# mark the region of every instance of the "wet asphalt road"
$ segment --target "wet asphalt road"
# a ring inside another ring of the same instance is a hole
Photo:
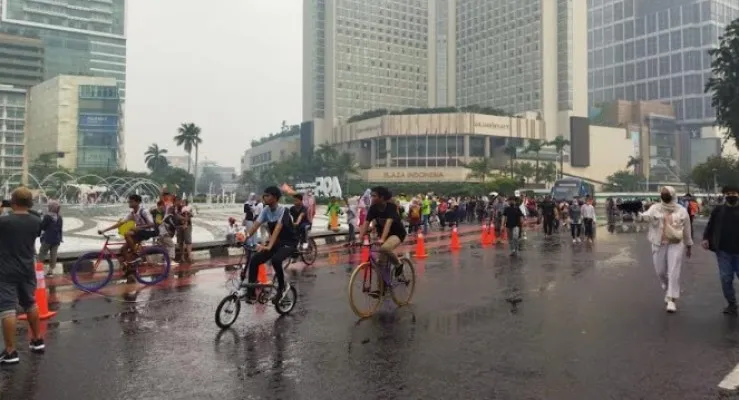
[[[610,235],[601,230],[595,247],[574,246],[564,237],[546,241],[534,232],[519,259],[511,259],[503,248],[465,249],[458,254],[436,253],[424,262],[416,262],[420,280],[411,306],[397,310],[388,300],[379,316],[359,323],[347,305],[347,274],[345,266],[320,267],[316,277],[299,279],[300,302],[290,317],[278,318],[271,306],[245,307],[233,328],[220,333],[213,321],[215,306],[226,293],[224,271],[206,271],[193,278],[190,285],[165,289],[143,289],[133,304],[93,297],[65,304],[48,328],[46,355],[32,355],[23,347],[20,365],[0,368],[0,399],[397,399],[719,399],[718,383],[739,363],[739,320],[721,315],[723,304],[713,254],[699,250],[683,269],[683,294],[677,315],[665,314],[662,293],[650,263],[650,251],[643,234]],[[21,346],[25,346],[25,332],[20,333]]]

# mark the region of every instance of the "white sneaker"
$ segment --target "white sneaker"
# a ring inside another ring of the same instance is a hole
[[[677,310],[676,304],[674,301],[670,300],[668,300],[666,307],[666,311],[669,313],[675,313]]]
[[[573,244],[578,242],[577,241],[576,239],[572,239],[572,242]]]

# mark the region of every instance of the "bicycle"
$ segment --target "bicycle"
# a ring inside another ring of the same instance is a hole
[[[409,304],[415,290],[416,279],[415,268],[411,260],[403,256],[399,257],[401,264],[390,268],[390,261],[383,267],[379,266],[374,255],[377,251],[377,244],[369,244],[370,252],[369,261],[358,265],[352,273],[349,282],[349,304],[353,312],[360,318],[366,318],[372,316],[378,309],[389,289],[391,298],[397,306],[401,307]],[[359,278],[362,282],[361,293],[367,295],[373,302],[366,311],[361,310],[354,298],[355,289],[354,285]],[[397,293],[397,288],[402,286],[410,287],[406,298],[400,298]],[[410,279],[407,278],[402,266],[408,266],[410,270]],[[382,278],[375,280],[377,287],[373,289],[373,274]]]
[[[315,263],[317,256],[317,244],[313,238],[309,236],[311,228],[306,228],[304,235],[307,240],[302,240],[302,234],[297,248],[299,256],[304,263],[309,266]]]
[[[139,257],[130,263],[126,263],[120,260],[120,254],[111,250],[110,246],[124,245],[124,242],[110,242],[115,237],[111,235],[102,235],[105,239],[102,249],[96,252],[88,252],[81,255],[71,267],[70,274],[73,284],[80,290],[94,292],[105,286],[113,279],[114,273],[113,257],[118,258],[121,265],[133,269],[133,275],[138,282],[145,285],[152,285],[160,283],[167,278],[171,267],[171,262],[167,249],[159,246],[146,246],[139,244],[135,250]],[[92,279],[98,278],[102,279],[88,284],[83,280],[88,276]],[[164,261],[160,262],[151,261],[160,257]],[[92,264],[88,271],[88,264]]]
[[[244,255],[245,263],[240,266],[239,276],[240,280],[237,286],[233,281],[233,277],[227,281],[227,286],[232,286],[231,293],[222,299],[216,308],[215,317],[215,322],[218,327],[222,329],[227,329],[236,321],[241,309],[241,300],[247,301],[247,289],[252,288],[256,290],[256,304],[265,304],[274,300],[279,293],[277,283],[273,282],[263,283],[246,283],[246,275],[251,258],[256,246],[244,244]],[[278,314],[283,315],[289,314],[294,308],[298,298],[297,291],[294,286],[290,285],[289,293],[282,299],[274,305]],[[224,319],[221,314],[224,310],[229,319]],[[289,257],[285,268],[290,264]]]

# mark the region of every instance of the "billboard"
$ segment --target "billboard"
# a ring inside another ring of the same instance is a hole
[[[570,163],[572,167],[590,167],[590,122],[588,118],[578,117],[570,117],[570,144],[571,154]]]
[[[119,122],[119,117],[116,115],[83,114],[82,114],[79,115],[78,123],[79,127],[86,128],[98,128],[102,127],[107,128],[118,128]]]

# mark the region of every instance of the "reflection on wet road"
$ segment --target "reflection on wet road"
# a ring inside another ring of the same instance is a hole
[[[546,240],[533,233],[519,258],[510,258],[504,248],[468,248],[456,254],[439,253],[417,263],[418,283],[412,306],[398,309],[389,300],[375,318],[357,322],[347,303],[348,272],[344,266],[318,268],[316,276],[296,280],[300,301],[292,315],[279,319],[271,306],[244,307],[232,329],[220,332],[214,324],[214,309],[226,292],[224,271],[206,271],[189,278],[188,284],[138,291],[107,299],[93,296],[62,304],[58,317],[48,326],[47,353],[39,356],[22,351],[20,365],[0,368],[0,399],[457,399],[712,399],[719,395],[717,386],[739,362],[739,328],[736,321],[720,314],[723,306],[714,258],[699,249],[683,269],[683,295],[677,315],[665,315],[659,285],[650,262],[650,250],[642,235],[609,235],[602,231],[594,247],[570,244],[565,237]]]

